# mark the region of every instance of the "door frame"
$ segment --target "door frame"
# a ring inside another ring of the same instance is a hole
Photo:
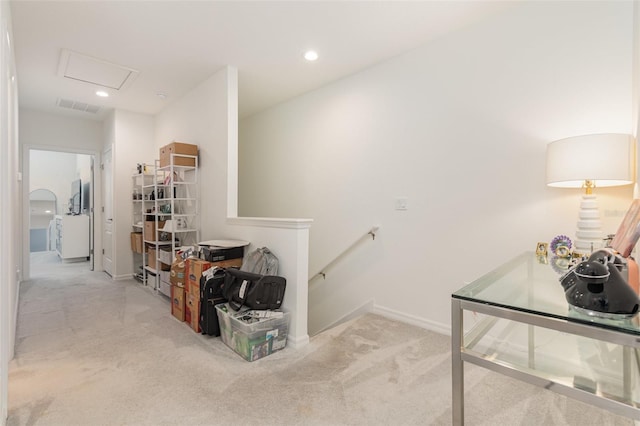
[[[30,166],[30,150],[61,152],[73,154],[81,154],[93,156],[94,165],[101,163],[102,159],[101,152],[94,150],[88,150],[56,146],[31,144],[26,144],[21,147],[22,152],[23,170],[22,169],[23,177],[23,248],[22,261],[23,281],[29,280],[31,275],[29,241],[30,243],[29,220],[30,211],[29,206]],[[92,204],[93,214],[93,218],[90,214],[90,221],[93,225],[90,231],[93,235],[93,246],[94,254],[98,249],[101,253],[102,244],[101,231],[102,216],[100,207]],[[92,188],[94,192],[91,196],[93,203],[96,200],[101,200],[101,177],[94,167],[91,172],[92,178]],[[102,260],[101,256],[93,256],[93,270],[98,271],[102,271]]]
[[[114,219],[114,199],[113,195],[114,187],[114,171],[113,167],[114,155],[114,145],[108,145],[104,149],[99,163],[101,191],[101,206],[100,211],[101,215],[100,232],[102,243],[99,254],[102,270],[113,279],[116,261],[113,251],[114,249]],[[110,237],[111,255],[109,272],[105,266],[105,241]],[[110,162],[109,176],[105,178],[105,160],[108,158]],[[111,221],[108,225],[111,233],[108,237],[106,234],[107,228],[108,213],[111,215]],[[105,211],[109,201],[110,212]],[[109,184],[109,193],[107,193],[105,186]]]

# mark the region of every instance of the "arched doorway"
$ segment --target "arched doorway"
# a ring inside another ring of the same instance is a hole
[[[56,194],[52,191],[48,189],[37,189],[30,192],[29,199],[29,209],[30,253],[54,250],[54,218],[58,213],[58,202]]]

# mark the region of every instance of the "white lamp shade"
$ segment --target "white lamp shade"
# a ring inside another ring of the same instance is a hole
[[[579,188],[583,186],[586,180],[594,181],[596,187],[616,186],[630,184],[634,182],[635,152],[635,144],[632,136],[625,134],[594,134],[567,138],[553,142],[547,145],[546,171],[546,181],[548,186],[556,187]]]

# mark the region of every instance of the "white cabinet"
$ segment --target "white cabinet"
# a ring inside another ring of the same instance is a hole
[[[90,243],[90,227],[89,216],[85,215],[55,215],[56,227],[56,251],[62,260],[85,260],[89,257]]]

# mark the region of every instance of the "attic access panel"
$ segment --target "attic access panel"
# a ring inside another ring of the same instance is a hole
[[[133,69],[105,61],[65,49],[62,49],[61,53],[58,71],[58,75],[67,78],[100,86],[116,90],[121,90],[129,86],[135,79],[139,73],[138,71]]]

